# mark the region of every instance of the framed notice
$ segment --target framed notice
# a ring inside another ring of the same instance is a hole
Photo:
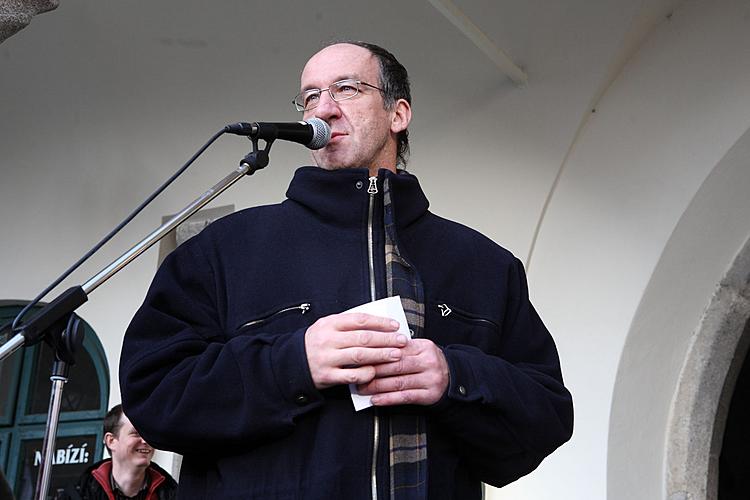
[[[58,492],[64,490],[69,484],[74,483],[85,470],[101,458],[103,453],[103,431],[100,422],[91,423],[63,423],[59,425],[52,461],[52,475],[49,496],[54,498]],[[20,500],[33,498],[34,487],[41,463],[45,426],[31,426],[15,432],[11,440],[8,479],[13,484],[16,497]]]

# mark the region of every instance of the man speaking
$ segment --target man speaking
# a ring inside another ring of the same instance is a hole
[[[571,397],[563,384],[555,344],[529,300],[523,265],[507,251],[475,231],[432,214],[416,177],[398,168],[406,163],[411,102],[407,71],[387,50],[365,42],[331,44],[314,55],[302,70],[300,91],[293,103],[305,119],[320,118],[331,127],[331,141],[312,155],[317,166],[298,169],[281,204],[248,209],[221,219],[174,251],[161,266],[124,339],[119,378],[126,412],[145,439],[157,447],[184,454],[178,493],[180,498],[295,499],[480,499],[482,481],[500,487],[534,470],[544,457],[570,438],[573,423]],[[341,311],[388,296],[400,296],[411,333],[397,333],[398,323],[389,318]],[[355,412],[350,395],[350,383],[375,406]]]

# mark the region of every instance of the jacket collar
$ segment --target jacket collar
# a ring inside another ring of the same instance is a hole
[[[114,494],[110,482],[112,475],[112,459],[109,458],[95,464],[89,470],[94,479],[99,483],[109,498],[114,498]],[[154,494],[156,490],[167,478],[157,470],[157,466],[152,462],[146,470],[148,476],[149,486],[149,490],[147,494],[147,498],[154,498]]]
[[[297,169],[286,194],[289,199],[301,204],[316,213],[326,221],[348,226],[360,226],[368,206],[369,173],[367,169],[354,168],[337,170],[326,170],[318,167],[306,166]],[[397,227],[402,228],[408,226],[426,213],[429,203],[422,190],[417,179],[414,175],[404,172],[396,174],[387,170],[380,169],[377,182],[379,206],[382,207],[383,180],[388,178],[391,188]]]

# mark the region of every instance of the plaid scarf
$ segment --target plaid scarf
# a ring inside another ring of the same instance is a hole
[[[393,414],[389,418],[390,500],[414,500],[427,498],[427,449],[426,424],[424,416],[411,414]],[[412,337],[419,337],[423,336],[424,320],[424,302],[422,282],[417,272],[402,255],[397,244],[395,221],[389,181],[386,177],[383,185],[384,199],[385,256],[387,289],[388,296],[400,296]]]

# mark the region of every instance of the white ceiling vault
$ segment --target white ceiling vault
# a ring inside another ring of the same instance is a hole
[[[524,85],[528,78],[523,69],[513,62],[509,56],[482,32],[474,22],[450,0],[429,0],[432,5],[463,34],[476,45],[476,47],[487,55],[489,59],[497,65],[498,69],[515,83],[520,86]]]
[[[127,137],[135,144],[154,140],[143,136],[144,122],[163,127],[163,141],[177,133],[186,141],[172,152],[182,158],[221,124],[235,121],[286,120],[297,117],[288,103],[297,89],[299,72],[306,59],[323,44],[334,39],[361,39],[381,44],[394,52],[410,71],[414,102],[411,170],[421,175],[437,212],[462,219],[482,206],[454,205],[450,191],[457,169],[469,176],[490,174],[491,180],[479,186],[476,199],[512,199],[513,212],[502,210],[491,228],[477,225],[525,259],[529,257],[544,205],[576,137],[597,100],[654,26],[665,21],[679,0],[567,0],[561,3],[536,0],[429,0],[361,2],[326,0],[313,2],[181,1],[100,1],[64,0],[56,10],[35,18],[30,26],[0,45],[6,71],[16,74],[0,88],[16,96],[9,108],[26,117],[25,109],[54,109],[68,127],[72,120],[100,121],[109,133]],[[308,163],[306,152],[293,152],[288,161]],[[20,162],[7,163],[2,168],[20,168]]]

